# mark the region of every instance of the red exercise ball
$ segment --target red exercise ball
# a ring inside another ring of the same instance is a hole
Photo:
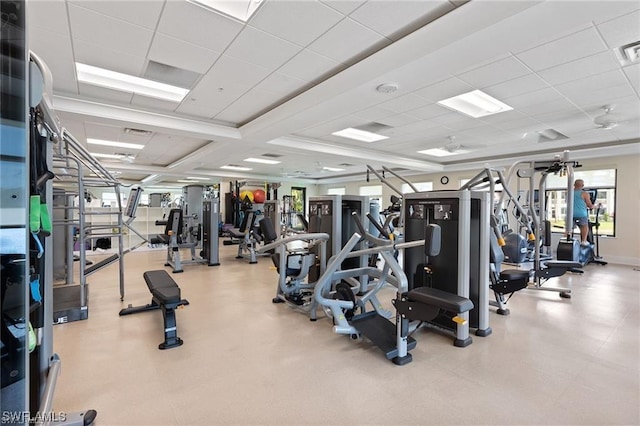
[[[265,191],[261,189],[258,189],[254,191],[253,190],[254,200],[257,203],[263,203],[265,200],[266,196]]]

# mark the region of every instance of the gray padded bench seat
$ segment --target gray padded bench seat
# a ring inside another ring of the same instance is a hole
[[[419,287],[410,291],[407,295],[410,301],[413,301],[437,307],[452,313],[464,313],[474,308],[473,301],[455,294],[428,287]]]
[[[155,270],[142,273],[152,297],[151,303],[143,306],[134,307],[130,305],[126,308],[121,310],[119,314],[121,316],[127,315],[150,310],[161,309],[163,314],[165,341],[158,345],[159,349],[167,349],[182,345],[183,341],[177,335],[177,327],[175,313],[175,309],[183,305],[189,305],[188,301],[181,298],[181,291],[177,284],[165,270]]]

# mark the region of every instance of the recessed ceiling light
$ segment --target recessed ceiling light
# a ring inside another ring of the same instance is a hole
[[[160,176],[157,174],[152,174],[146,177],[141,180],[142,183],[146,183],[154,180],[158,178]]]
[[[458,149],[453,152],[449,150],[442,148],[431,148],[433,149],[422,150],[417,152],[419,153],[432,156],[441,157],[453,155],[462,154],[470,152],[469,150],[462,149]]]
[[[194,180],[210,180],[209,178],[201,177],[187,177],[187,179]]]
[[[219,167],[222,169],[223,169],[239,171],[248,171],[252,170],[251,168],[238,166],[232,165],[227,165]]]
[[[93,157],[100,158],[116,159],[120,159],[124,156],[121,155],[113,154],[93,153],[90,153]]]
[[[345,129],[332,133],[332,135],[338,136],[365,142],[373,142],[381,140],[388,139],[388,137],[386,136],[353,128],[345,128]]]
[[[85,83],[107,88],[175,102],[181,102],[188,93],[189,89],[182,88],[117,72],[84,64],[80,63],[76,63],[76,68],[78,81]]]
[[[507,111],[512,110],[513,108],[479,90],[476,90],[436,102],[440,105],[472,117],[477,118]]]
[[[89,138],[86,139],[88,144],[108,146],[123,148],[136,149],[143,149],[145,145],[120,142],[111,141]]]
[[[203,8],[225,15],[230,16],[243,22],[247,22],[257,9],[262,1],[263,0],[236,0],[232,1],[226,0],[186,0]]]
[[[200,183],[196,180],[177,180],[177,182],[182,183]]]
[[[258,158],[247,158],[242,161],[250,162],[266,164],[271,164],[271,165],[280,163],[280,161],[266,159]]]
[[[323,167],[323,170],[334,172],[344,171],[346,169],[331,167],[324,166],[326,167]]]

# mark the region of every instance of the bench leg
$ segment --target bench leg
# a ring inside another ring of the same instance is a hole
[[[164,327],[165,339],[163,343],[159,344],[159,349],[167,349],[183,345],[183,341],[177,335],[177,328],[175,312],[175,308],[169,308],[164,305],[161,305],[162,310],[164,322]]]

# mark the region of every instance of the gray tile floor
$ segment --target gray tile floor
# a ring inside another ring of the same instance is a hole
[[[371,343],[351,341],[348,337],[333,334],[330,320],[323,316],[314,324],[303,314],[281,304],[272,304],[277,276],[268,259],[261,259],[256,266],[234,258],[236,247],[221,247],[221,267],[185,266],[185,273],[172,275],[191,304],[177,312],[178,332],[185,345],[161,352],[156,346],[163,340],[161,313],[157,311],[122,317],[117,316],[122,306],[146,304],[151,298],[141,275],[145,270],[164,269],[164,250],[130,253],[126,258],[126,302],[119,301],[116,265],[90,276],[90,307],[89,320],[54,326],[54,348],[64,361],[53,407],[57,410],[72,411],[94,408],[98,411],[98,425],[284,425],[408,424],[417,425],[471,424],[615,424],[640,425],[640,272],[626,265],[587,266],[585,275],[569,275],[549,281],[549,285],[571,287],[574,297],[562,300],[557,293],[523,290],[510,300],[511,316],[490,315],[493,334],[486,338],[474,337],[474,343],[466,348],[454,348],[450,337],[428,330],[417,330],[412,364],[401,367],[393,365]],[[389,301],[394,294],[389,288],[380,299]]]

